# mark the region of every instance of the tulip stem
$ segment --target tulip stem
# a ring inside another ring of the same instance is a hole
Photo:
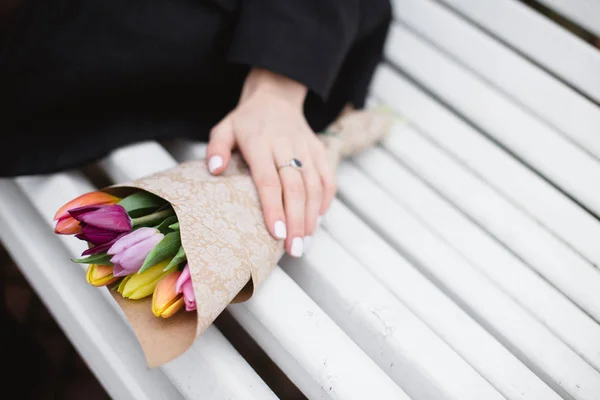
[[[171,208],[164,210],[160,211],[144,216],[136,218],[132,218],[132,227],[138,227],[156,225],[166,218],[174,214],[174,210]]]

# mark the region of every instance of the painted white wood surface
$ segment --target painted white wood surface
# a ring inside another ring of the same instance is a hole
[[[532,116],[505,96],[498,92],[489,84],[467,71],[397,23],[391,30],[386,47],[386,53],[391,62],[398,65],[430,90],[450,104],[470,120],[556,184],[598,215],[600,215],[600,186],[594,183],[600,182],[600,162],[582,150],[544,122]]]
[[[378,71],[373,82],[372,90],[380,99],[419,125],[423,134],[450,153],[473,173],[490,185],[511,202],[517,205],[596,265],[600,265],[600,248],[596,239],[600,234],[600,222],[565,195],[532,171],[449,110],[438,103],[409,81],[386,66],[381,66]]]
[[[598,131],[600,124],[600,107],[584,97],[551,75],[483,32],[440,4],[430,0],[395,0],[395,16],[397,20],[447,52],[460,63],[471,69],[473,73],[482,77],[495,87],[497,91],[508,94],[512,100],[555,127],[585,150],[590,151],[600,160],[600,135]]]
[[[277,398],[270,389],[215,327],[210,327],[208,334],[197,340],[184,355],[152,372],[156,375],[161,371],[168,377],[184,398],[210,397],[216,399],[242,398],[267,399]],[[52,218],[56,210],[68,201],[82,194],[96,189],[78,172],[72,172],[44,176],[22,177],[15,180],[37,210],[49,228],[53,228]],[[122,318],[122,322],[130,331],[129,337],[122,339],[130,346],[141,353],[139,346],[125,316],[106,289],[95,288],[98,293],[105,297],[105,301],[113,308],[115,314]],[[86,244],[69,236],[58,236],[69,249],[69,258],[79,257]],[[133,374],[149,371],[144,361]],[[78,284],[89,286],[84,279]],[[81,267],[71,263],[71,269]]]
[[[600,78],[597,73],[600,68],[600,55],[598,50],[544,16],[533,10],[518,0],[437,0],[456,10],[477,24],[531,59],[600,104]],[[571,0],[564,0],[565,4]]]
[[[590,364],[600,371],[600,325],[518,258],[461,213],[405,168],[398,164],[391,154],[380,149],[374,148],[356,158],[356,163],[376,182],[387,192],[417,215],[433,231],[437,233],[448,243],[462,254],[483,272],[495,283],[538,319]],[[416,134],[409,125],[398,129],[384,144],[392,154],[396,154],[396,150],[401,144],[395,142],[396,137],[403,134],[410,135]]]
[[[600,38],[600,2],[593,0],[536,0],[540,3],[548,7],[569,20],[574,22]]]
[[[371,275],[351,256],[324,231],[316,231],[302,259],[285,258],[281,263],[284,269],[317,304],[391,377],[401,386],[412,399],[497,399],[504,398],[481,376]]]
[[[405,209],[356,167],[346,163],[338,171],[339,192],[342,200],[371,225],[387,240],[409,255],[411,260],[431,279],[443,288],[459,304],[534,371],[559,394],[579,399],[594,399],[600,391],[600,374],[555,336],[542,324],[485,277],[482,273],[436,235],[430,231],[412,214]]]
[[[600,321],[600,273],[576,253],[530,218],[522,211],[496,194],[489,186],[463,169],[448,156],[418,135],[403,132],[404,134],[394,135],[387,143],[388,147],[421,177],[429,182],[447,198],[518,255],[540,274],[592,316],[596,321]]]
[[[345,205],[336,198],[322,221],[324,229],[375,277],[459,354],[504,396],[508,399],[556,399],[561,398],[479,324],[389,244]]]
[[[341,329],[281,268],[277,267],[265,281],[255,295],[247,302],[231,305],[227,308],[243,327],[309,399],[342,399],[361,400],[370,398],[408,400],[409,398]]]
[[[265,351],[309,398],[360,399],[370,395],[382,398],[407,398],[406,394],[343,332],[288,276],[277,267],[261,288],[249,302],[228,306],[233,315],[253,337]],[[205,144],[181,141],[173,143],[168,148],[179,161],[204,158],[206,149]],[[144,158],[150,159],[151,151]],[[373,388],[377,388],[375,393],[369,391]],[[127,157],[118,161],[124,162]]]

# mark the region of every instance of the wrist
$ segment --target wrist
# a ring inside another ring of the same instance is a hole
[[[246,77],[240,98],[240,102],[253,95],[261,93],[273,95],[289,103],[294,106],[302,108],[308,90],[306,86],[292,79],[262,68],[252,68]]]

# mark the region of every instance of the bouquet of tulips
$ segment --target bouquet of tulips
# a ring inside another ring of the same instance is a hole
[[[148,192],[141,190],[122,198],[100,191],[91,192],[77,197],[60,208],[54,217],[56,222],[55,233],[74,236],[79,239],[87,242],[89,248],[82,253],[82,258],[72,260],[77,263],[88,264],[87,282],[95,286],[108,286],[115,290],[124,298],[134,300],[152,296],[152,312],[156,317],[169,318],[185,306],[186,312],[197,309],[189,269],[180,236],[178,219],[171,205],[163,199]]]
[[[88,265],[87,280],[91,285],[107,287],[130,323],[151,367],[160,365],[184,353],[197,337],[203,333],[229,304],[248,300],[268,276],[284,253],[283,241],[274,239],[266,227],[257,191],[249,169],[240,154],[234,154],[224,173],[215,178],[208,170],[205,160],[190,161],[128,183],[119,184],[80,196],[61,207],[55,215],[56,233],[70,235],[87,242],[88,247],[75,262]],[[335,169],[341,157],[351,155],[373,144],[389,131],[392,120],[388,111],[351,111],[342,116],[320,137],[326,149],[329,163]]]

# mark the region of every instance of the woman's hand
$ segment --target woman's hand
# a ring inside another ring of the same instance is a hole
[[[329,207],[336,190],[333,172],[327,162],[324,147],[310,128],[303,115],[303,104],[308,89],[298,82],[263,69],[254,68],[247,77],[237,107],[212,129],[207,152],[210,172],[217,175],[225,170],[230,160],[232,150],[237,147],[248,164],[257,187],[268,229],[275,238],[286,239],[285,248],[293,256],[300,257],[308,240],[317,227],[318,219]],[[287,167],[277,169],[292,159],[299,159],[302,164],[301,169]]]

